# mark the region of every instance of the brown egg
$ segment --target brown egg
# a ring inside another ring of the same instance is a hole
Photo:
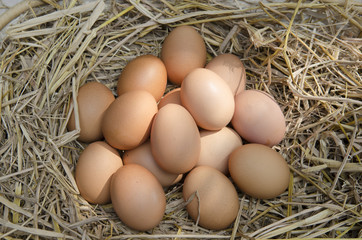
[[[209,130],[218,130],[226,126],[230,121],[234,113],[234,97],[229,87],[223,79],[211,70],[202,68],[198,68],[189,73],[182,83],[180,95],[182,104],[191,114],[199,127]]]
[[[249,142],[263,144],[269,146],[273,146],[279,143],[283,139],[286,130],[285,119],[283,114],[279,106],[271,96],[261,91],[255,90],[246,90],[235,96],[235,112],[232,121],[232,126],[239,134],[243,138]]]
[[[111,198],[113,207],[120,220],[129,227],[141,231],[146,231],[152,229],[160,223],[164,214],[166,206],[166,198],[163,189],[161,185],[153,174],[145,168],[137,164],[129,164],[124,166],[114,173],[111,183]]]
[[[221,230],[229,227],[236,218],[239,208],[239,201],[237,192],[231,181],[223,174],[214,168],[207,166],[199,166],[195,168],[186,176],[183,187],[183,197],[185,201],[192,200],[187,206],[187,212],[195,222],[199,218],[199,225],[208,229],[215,230]]]
[[[82,197],[89,202],[95,204],[105,204],[110,202],[110,183],[112,174],[118,170],[123,165],[122,160],[117,150],[113,148],[103,141],[97,141],[88,145],[81,154],[76,164],[75,179],[79,190]]]
[[[181,105],[180,92],[181,88],[178,88],[174,89],[163,96],[158,104],[158,109],[162,108],[164,106],[169,103],[173,103]]]
[[[167,80],[167,75],[166,68],[162,61],[158,57],[151,55],[143,55],[137,57],[128,63],[122,72],[118,80],[117,88],[117,92],[118,96],[126,92],[134,90],[144,90],[150,92],[158,102],[163,94],[166,88]]]
[[[242,145],[242,141],[240,136],[232,129],[228,127],[225,127],[220,130],[213,131],[207,130],[200,130],[201,145],[200,156],[196,166],[206,165],[214,168],[225,174],[228,174],[228,162],[229,156],[233,150]]]
[[[263,199],[268,199],[276,197],[285,191],[289,185],[290,171],[288,165],[282,156],[271,148],[261,144],[246,144],[234,150],[230,156],[229,161],[229,168],[230,174],[233,180],[239,188],[240,190],[253,197]]]
[[[183,174],[175,174],[167,172],[158,166],[152,154],[151,150],[151,146],[149,140],[134,149],[126,151],[123,156],[123,161],[124,165],[133,164],[138,164],[144,167],[154,174],[164,188],[172,185],[176,183],[181,180]]]
[[[78,140],[84,142],[91,142],[101,140],[103,136],[101,128],[101,124],[102,118],[104,113],[108,107],[115,99],[115,98],[110,89],[109,89],[104,85],[98,82],[89,82],[80,87],[78,93],[77,100],[79,117],[80,133]],[[71,131],[76,129],[75,120],[75,115],[74,110],[71,114],[67,127],[68,130]]]
[[[158,165],[167,172],[178,174],[187,172],[194,167],[199,157],[200,151],[200,137],[198,128],[194,120],[188,111],[182,106],[175,104],[167,104],[159,110],[154,119],[150,136],[152,153]]]
[[[177,85],[181,85],[182,82],[186,75],[194,69],[204,67],[206,60],[206,47],[202,37],[193,27],[189,26],[179,26],[172,30],[168,36],[165,39],[162,46],[161,54],[161,58],[164,63],[166,67],[169,81]]]
[[[227,53],[216,56],[204,67],[218,74],[229,86],[234,96],[241,92],[241,91],[245,90],[246,80],[246,72],[243,64],[238,57],[232,54]]]
[[[102,131],[107,142],[114,147],[121,150],[127,150],[135,148],[147,140],[149,136],[151,126],[154,115],[158,112],[157,104],[153,96],[148,91],[131,91],[125,93],[120,96],[109,106],[104,115],[102,123]]]

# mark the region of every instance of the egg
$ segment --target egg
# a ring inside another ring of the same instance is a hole
[[[152,122],[153,119],[158,110],[156,100],[149,92],[142,90],[138,90],[125,93],[120,96],[109,106],[104,115],[102,123],[102,131],[105,138],[108,143],[115,148],[122,150],[127,150],[135,148],[147,140],[149,136]]]
[[[167,172],[158,166],[152,154],[150,142],[148,141],[141,145],[131,150],[125,151],[123,155],[123,161],[124,165],[133,164],[138,164],[144,167],[150,171],[156,177],[163,187],[167,187],[172,185],[180,181],[182,177],[182,174],[175,174]]]
[[[97,141],[88,145],[80,155],[76,164],[75,175],[76,183],[82,197],[89,202],[95,204],[104,204],[109,203],[111,199],[110,194],[110,183],[112,174],[118,170],[123,165],[122,160],[117,150],[113,148],[103,141]]]
[[[238,57],[233,54],[228,53],[222,54],[217,56],[210,61],[204,68],[211,70],[219,75],[229,86],[234,96],[241,92],[241,91],[245,90],[246,82],[246,72],[243,64]]]
[[[284,115],[279,106],[271,96],[264,92],[256,90],[246,90],[235,96],[235,112],[231,122],[233,127],[241,136],[243,138],[249,142],[263,144],[269,146],[273,146],[279,143],[284,138],[286,127]]]
[[[245,144],[232,152],[229,158],[229,171],[231,177],[241,191],[253,197],[261,199],[269,199],[277,197],[287,189],[290,177],[290,171],[287,163],[284,159],[281,154],[269,147],[261,144]]]
[[[162,108],[164,106],[169,103],[173,103],[181,105],[180,92],[181,88],[177,88],[175,89],[174,89],[169,92],[162,97],[158,104],[158,109]]]
[[[177,104],[167,104],[158,111],[153,122],[150,137],[152,153],[158,165],[163,169],[168,172],[176,174],[186,173],[194,167],[199,157],[200,151],[200,135],[196,123],[188,111],[183,107]]]
[[[200,130],[201,145],[200,156],[196,165],[197,166],[203,165],[210,166],[218,170],[226,175],[228,172],[228,162],[229,156],[233,150],[242,145],[242,141],[240,136],[232,129],[228,127],[221,128],[223,129],[213,131],[207,130]]]
[[[180,95],[182,104],[191,114],[199,127],[209,130],[218,130],[228,125],[233,116],[235,103],[234,102],[234,97],[229,87],[221,77],[212,71],[204,68],[197,68],[188,74],[182,83]]]
[[[115,99],[113,94],[110,89],[101,83],[97,82],[88,82],[79,88],[77,99],[78,110],[79,116],[79,122],[80,132],[78,138],[79,141],[88,143],[95,141],[102,140],[103,136],[101,128],[101,124],[102,118],[104,113],[108,107]],[[67,128],[70,132],[76,129],[75,116],[74,109],[71,114],[70,118],[67,124]]]
[[[173,29],[165,39],[162,45],[161,58],[164,63],[166,67],[169,81],[177,85],[181,85],[182,82],[186,75],[194,69],[204,67],[206,62],[206,47],[203,39],[199,33],[191,26],[180,26]]]
[[[166,198],[163,189],[161,185],[153,174],[145,168],[137,164],[128,164],[117,170],[112,177],[111,184],[111,199],[113,208],[117,215],[124,224],[133,229],[141,231],[145,231],[150,230],[159,224],[163,217],[166,206]]]
[[[167,75],[166,68],[162,61],[158,57],[151,55],[142,55],[137,57],[128,63],[122,71],[117,83],[117,92],[118,96],[126,92],[134,90],[144,90],[149,92],[152,94],[156,101],[159,101],[163,94],[166,88],[167,80]]]
[[[185,201],[190,201],[186,207],[188,213],[195,222],[199,219],[199,225],[208,229],[215,230],[220,230],[225,229],[230,226],[237,216],[239,208],[239,201],[237,192],[231,181],[223,174],[214,168],[207,166],[198,166],[188,173],[185,179],[183,187],[183,197]]]

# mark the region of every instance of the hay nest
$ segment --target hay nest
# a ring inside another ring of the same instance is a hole
[[[362,143],[361,117],[362,109],[361,49],[362,45],[362,3],[357,0],[276,1],[272,2],[204,0],[200,1],[179,0],[105,1],[100,0],[89,2],[43,0],[24,5],[22,10],[12,12],[5,17],[12,18],[26,10],[16,21],[6,28],[6,34],[1,42],[0,87],[1,124],[0,135],[0,237],[7,239],[42,239],[46,238],[73,239],[250,239],[282,238],[362,238],[362,217],[361,203],[362,183],[361,147]],[[172,28],[183,24],[192,25],[201,33],[207,45],[208,60],[221,53],[232,53],[243,59],[247,72],[247,88],[260,89],[270,93],[278,101],[287,119],[287,133],[285,139],[275,148],[286,158],[292,173],[288,191],[273,200],[257,200],[239,192],[241,206],[234,225],[223,231],[211,231],[195,225],[188,216],[182,199],[181,184],[167,190],[167,209],[161,224],[149,232],[137,232],[127,228],[117,217],[110,206],[89,205],[79,194],[72,173],[79,155],[85,145],[76,140],[78,131],[68,132],[66,128],[71,97],[76,96],[78,88],[87,81],[98,81],[105,84],[115,92],[116,81],[122,69],[130,59],[143,54],[159,55],[162,41]]]

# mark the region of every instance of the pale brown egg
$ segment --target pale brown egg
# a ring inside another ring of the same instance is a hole
[[[126,92],[134,90],[144,90],[150,92],[158,102],[163,94],[166,88],[167,80],[167,75],[166,68],[162,61],[158,57],[151,55],[141,55],[130,61],[122,71],[117,84],[117,92],[118,96]]]
[[[143,231],[150,230],[159,224],[163,217],[166,206],[166,198],[162,187],[155,176],[145,168],[137,164],[128,164],[116,171],[112,177],[111,186],[111,198],[113,207],[116,213],[122,222],[129,227],[136,230]]]
[[[168,80],[177,85],[181,85],[182,82],[186,75],[194,69],[204,67],[206,62],[206,47],[203,39],[199,33],[191,26],[180,26],[173,29],[170,33],[165,39],[162,45],[161,58],[165,65],[167,70]]]
[[[113,148],[103,141],[97,141],[88,145],[81,154],[76,164],[75,179],[79,190],[82,197],[89,202],[95,204],[105,204],[110,202],[110,183],[112,174],[118,170],[123,165],[122,160],[117,150]]]
[[[169,103],[173,103],[181,105],[180,92],[181,88],[176,88],[164,95],[161,99],[158,104],[158,109],[162,108],[164,106]]]
[[[237,216],[239,208],[239,201],[237,192],[231,181],[223,174],[214,168],[207,166],[198,166],[189,172],[185,179],[183,187],[183,197],[185,201],[191,201],[187,205],[187,211],[191,218],[196,222],[199,217],[199,225],[208,229],[215,230],[220,230],[225,229],[230,226]]]
[[[123,155],[123,161],[124,165],[133,164],[138,164],[144,167],[154,174],[164,188],[172,185],[180,181],[182,177],[182,174],[175,174],[167,172],[161,168],[159,166],[156,162],[152,154],[150,142],[146,140],[146,142],[139,146],[131,150],[125,151]]]
[[[89,82],[80,87],[78,92],[77,101],[79,117],[80,133],[77,140],[88,143],[94,141],[101,140],[103,136],[101,128],[101,124],[102,118],[104,113],[108,107],[115,99],[113,94],[110,89],[101,83],[97,82]],[[75,114],[73,109],[67,127],[68,130],[71,131],[76,129],[75,118]]]
[[[148,91],[133,91],[127,92],[118,97],[107,109],[104,115],[102,123],[102,131],[107,142],[114,147],[121,150],[128,150],[137,147],[148,139],[153,118],[158,111],[156,102],[153,96]]]
[[[209,69],[218,74],[229,86],[234,96],[241,92],[241,91],[245,90],[246,82],[246,72],[243,64],[238,57],[229,53],[225,53],[227,54],[222,54],[217,56],[210,61],[204,68]]]
[[[271,96],[264,92],[256,90],[247,90],[243,91],[235,97],[235,110],[233,118],[231,122],[233,127],[241,136],[243,138],[249,142],[263,144],[269,146],[273,146],[279,143],[284,137],[286,129],[285,118],[279,106]]]
[[[167,104],[159,110],[154,119],[150,137],[152,153],[158,165],[167,172],[178,174],[187,172],[193,168],[197,162],[200,152],[200,135],[196,123],[188,111],[183,107],[177,104]]]
[[[229,87],[222,78],[212,71],[204,68],[197,68],[188,74],[181,86],[181,91],[180,93],[182,105],[190,112],[199,127],[209,130],[218,130],[226,126],[232,118],[234,113],[234,97]]]
[[[267,146],[260,144],[246,144],[234,150],[231,154],[229,160],[229,171],[232,178],[240,190],[253,197],[263,199],[268,199],[276,197],[283,193],[288,187],[290,176],[290,171],[287,163],[280,153]]]
[[[225,174],[228,174],[228,162],[229,156],[233,150],[242,145],[242,141],[240,136],[232,129],[228,127],[225,127],[220,130],[210,131],[212,130],[200,130],[201,145],[200,156],[196,165],[197,166],[206,165],[214,168]]]

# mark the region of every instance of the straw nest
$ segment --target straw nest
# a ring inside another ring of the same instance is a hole
[[[17,20],[7,27],[1,43],[0,86],[1,125],[0,130],[0,237],[7,239],[42,239],[46,238],[71,239],[253,239],[280,238],[362,238],[362,217],[361,203],[362,183],[361,147],[362,143],[361,117],[362,109],[361,51],[362,43],[362,5],[360,1],[325,0],[285,2],[223,1],[219,0],[127,1],[95,1],[89,2],[44,0],[31,2],[1,18],[2,23],[26,10]],[[144,54],[159,55],[162,41],[172,28],[183,24],[192,25],[201,33],[207,45],[208,60],[221,53],[231,52],[243,59],[247,72],[247,88],[261,89],[275,97],[284,112],[287,122],[286,138],[275,148],[286,158],[291,170],[289,190],[273,200],[257,200],[239,192],[241,206],[235,223],[224,231],[212,231],[196,226],[188,216],[182,198],[181,183],[167,190],[167,209],[161,224],[149,232],[136,232],[126,227],[116,216],[111,205],[100,206],[88,204],[78,193],[73,174],[76,161],[85,145],[76,140],[78,131],[68,132],[65,127],[69,117],[70,98],[77,95],[77,89],[87,81],[98,81],[104,83],[115,92],[116,81],[126,63],[135,57]]]

